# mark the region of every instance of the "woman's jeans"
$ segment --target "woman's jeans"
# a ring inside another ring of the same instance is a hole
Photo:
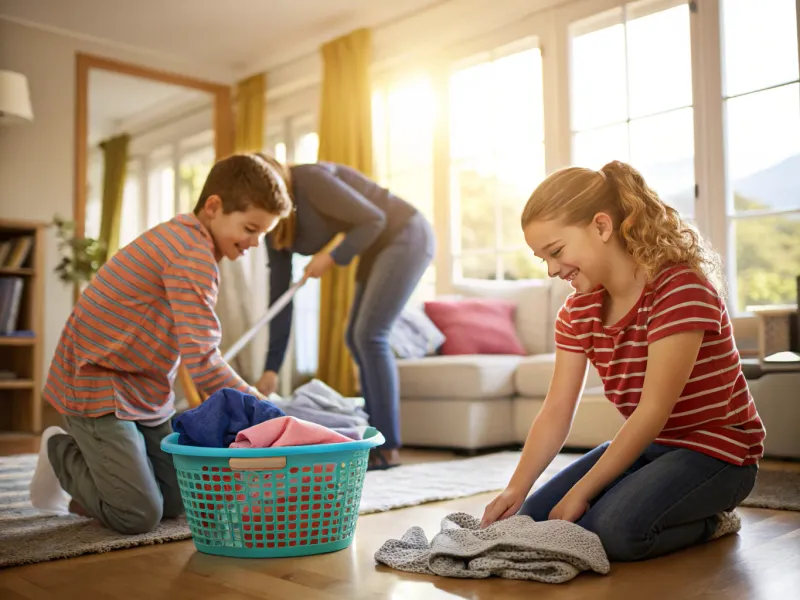
[[[692,450],[651,444],[634,464],[590,503],[590,509],[576,523],[598,535],[610,559],[617,561],[634,561],[656,557],[711,539],[717,524],[716,514],[731,510],[742,502],[754,488],[758,469],[756,465],[736,466]],[[519,512],[538,521],[547,520],[551,510],[564,496],[596,463],[608,446],[608,442],[591,451],[561,472],[528,497]]]
[[[400,448],[399,397],[399,385],[396,361],[388,342],[392,326],[401,313],[433,257],[435,249],[435,238],[432,228],[423,215],[417,213],[383,250],[376,256],[366,280],[357,284],[346,335],[346,343],[359,368],[361,387],[371,425],[379,430],[386,438],[384,449]]]

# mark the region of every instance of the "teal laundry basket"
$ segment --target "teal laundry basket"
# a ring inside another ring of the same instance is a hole
[[[312,555],[342,550],[351,544],[355,531],[370,449],[386,442],[383,435],[374,428],[368,428],[363,440],[331,444],[257,449],[199,447],[179,444],[177,432],[162,439],[161,448],[172,455],[187,519],[195,546],[199,552],[232,557],[269,558]]]

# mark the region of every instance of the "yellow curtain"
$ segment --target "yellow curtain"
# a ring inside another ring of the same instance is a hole
[[[259,152],[263,150],[263,143],[265,108],[266,76],[262,73],[240,81],[237,86],[236,105],[235,138],[235,144],[234,151],[238,153],[245,152]]]
[[[99,239],[106,247],[105,259],[107,260],[119,249],[119,240],[124,187],[125,183],[128,155],[129,135],[123,134],[104,141],[100,143],[100,147],[103,152],[104,166],[104,171]]]
[[[240,81],[237,85],[235,122],[234,149],[235,153],[261,151],[263,147],[265,108],[266,74],[261,73]],[[188,403],[193,407],[199,405],[204,398],[194,385],[186,369],[182,365],[179,372],[179,377],[187,398]],[[221,265],[222,270],[232,265]],[[233,284],[229,280],[228,285]]]
[[[361,29],[325,44],[322,48],[323,70],[319,135],[319,160],[334,162],[352,167],[370,177],[372,169],[371,87],[369,77],[371,58],[371,30]],[[356,261],[346,267],[334,267],[321,278],[320,307],[319,364],[317,377],[345,396],[354,396],[356,387],[354,363],[345,345],[345,333],[349,311],[354,296]]]

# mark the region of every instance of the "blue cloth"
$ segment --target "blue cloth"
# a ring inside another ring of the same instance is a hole
[[[664,555],[708,540],[714,533],[717,523],[716,514],[734,509],[747,497],[754,487],[758,470],[757,465],[737,466],[692,450],[651,443],[629,469],[590,502],[590,508],[576,523],[597,534],[611,561],[637,561]],[[596,463],[610,444],[606,443],[591,451],[563,470],[527,498],[518,514],[531,516],[535,521],[546,521],[552,509],[566,494]]]
[[[173,421],[173,430],[179,434],[178,444],[209,447],[228,447],[235,439],[237,433],[242,430],[274,418],[286,416],[282,410],[270,402],[231,388],[223,388],[210,396],[200,405],[177,416]]]

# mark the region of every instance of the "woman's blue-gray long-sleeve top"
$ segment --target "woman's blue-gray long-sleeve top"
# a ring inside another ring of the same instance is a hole
[[[267,247],[270,275],[270,304],[274,303],[289,287],[292,281],[292,257],[294,253],[308,256],[320,252],[338,233],[345,233],[344,240],[330,253],[337,265],[348,265],[356,255],[360,257],[357,276],[360,281],[367,276],[374,258],[417,211],[414,207],[352,168],[336,164],[320,162],[315,164],[296,165],[290,168],[296,223],[295,243],[286,250],[275,250],[267,237]],[[290,304],[270,322],[268,350],[265,369],[278,372],[283,362],[291,330],[293,303]]]

